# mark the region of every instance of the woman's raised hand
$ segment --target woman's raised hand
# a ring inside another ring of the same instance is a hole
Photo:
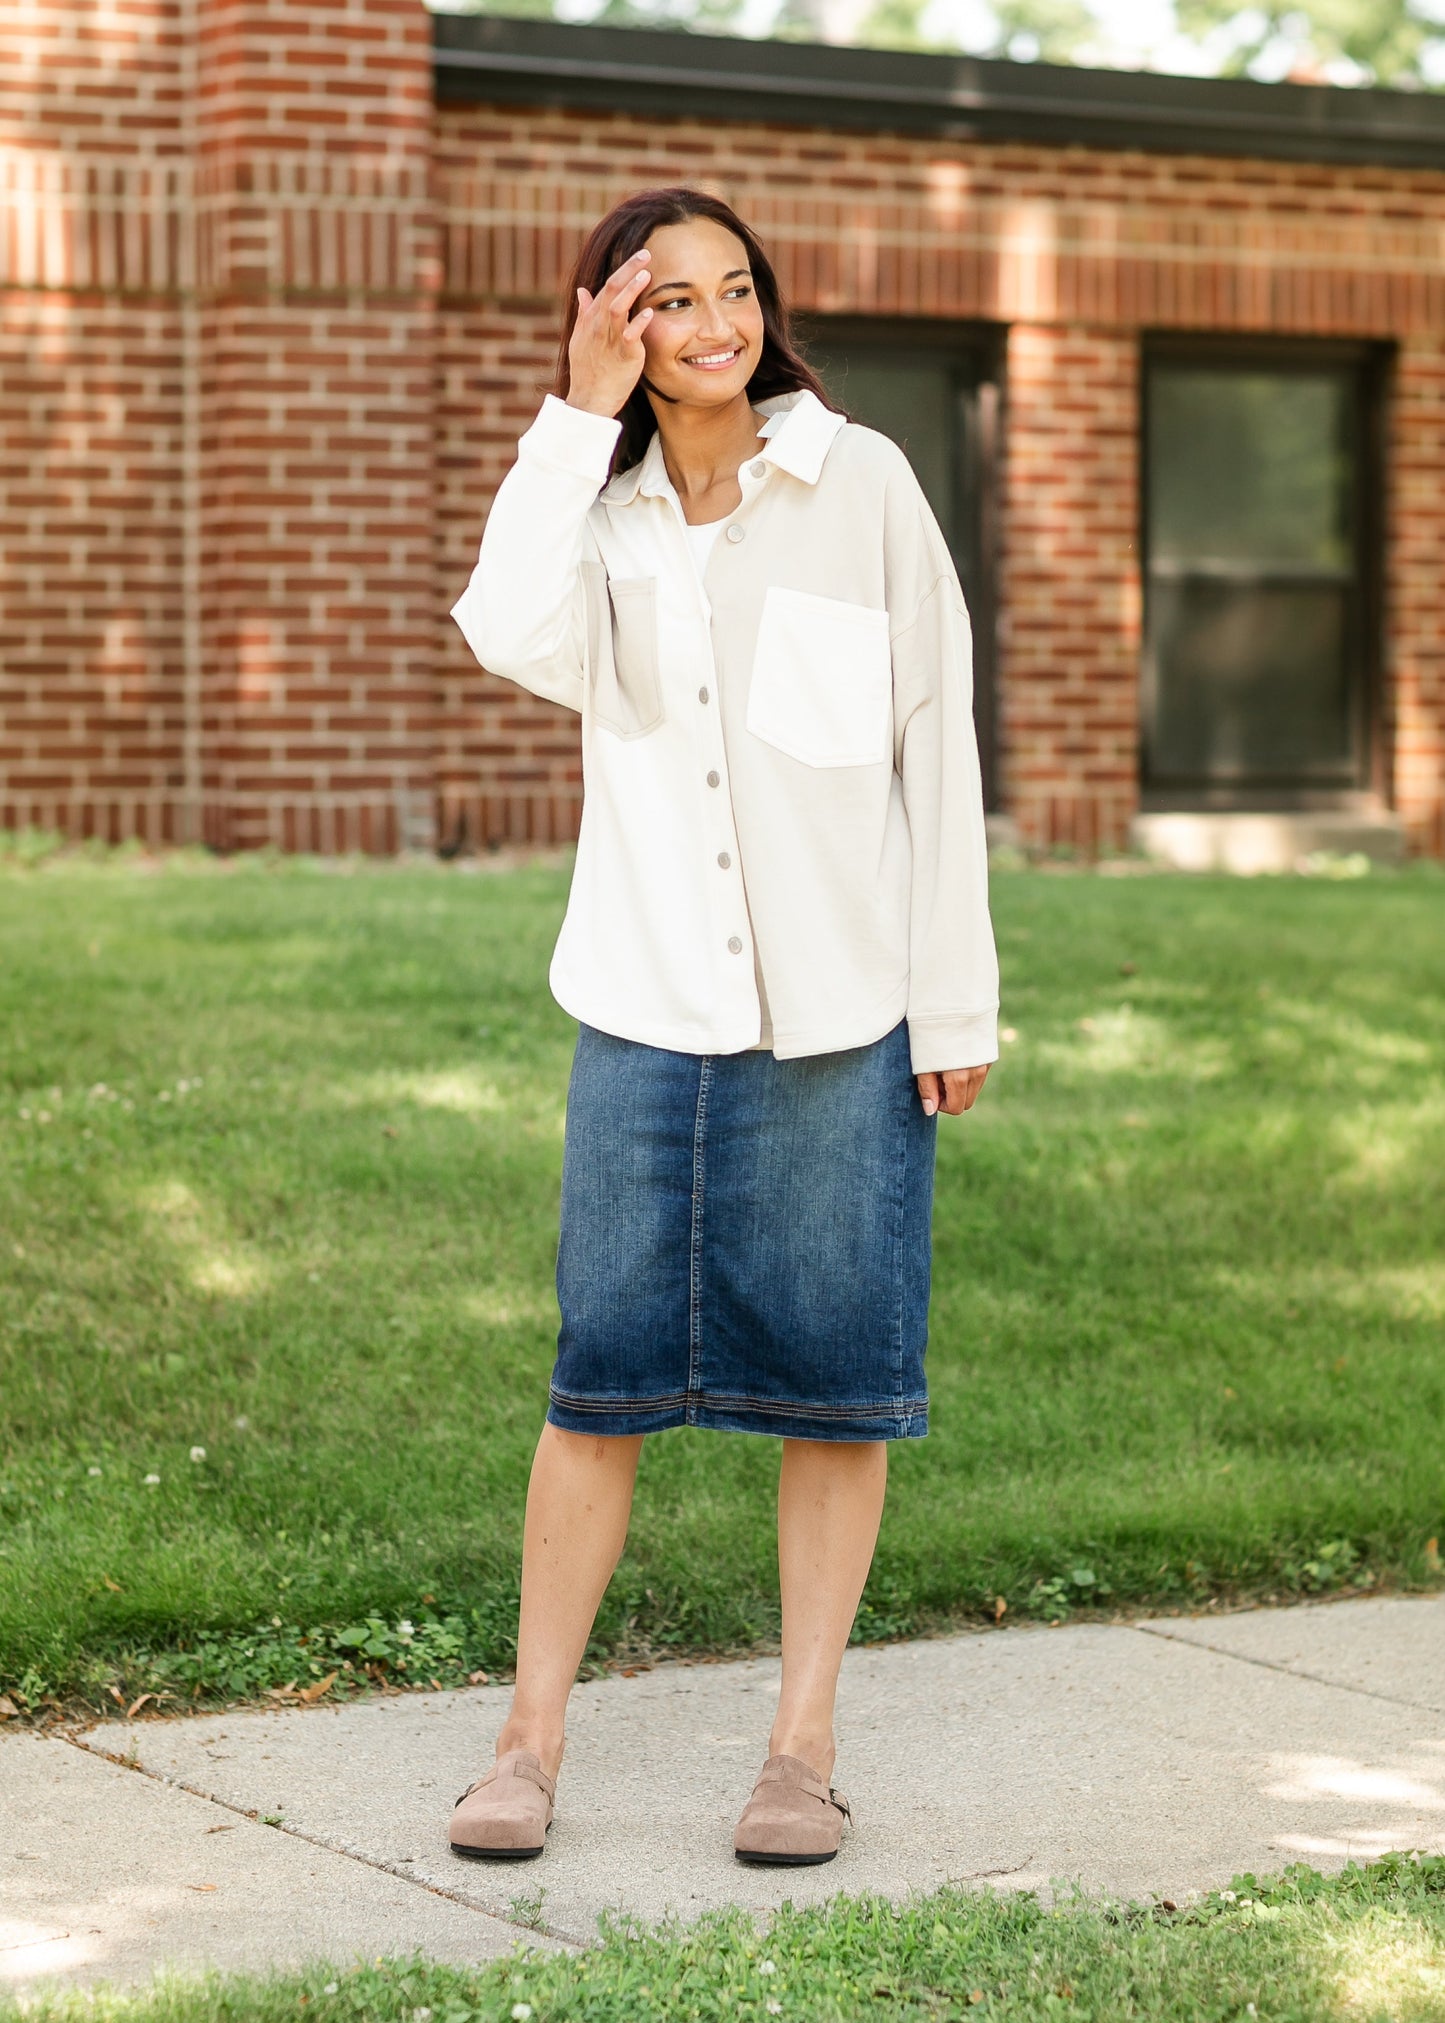
[[[567,404],[611,419],[617,416],[638,383],[644,364],[642,334],[653,313],[648,307],[632,315],[638,297],[650,280],[650,255],[645,248],[628,259],[610,277],[595,297],[584,288],[578,288],[578,313],[569,345],[570,383]]]

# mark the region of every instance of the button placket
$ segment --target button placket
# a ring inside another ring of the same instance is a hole
[[[745,465],[740,473],[743,495],[739,511],[745,508],[752,489],[768,475],[769,465],[758,457]],[[711,625],[711,605],[697,571],[692,571],[698,590],[708,657],[712,658]],[[718,753],[720,764],[708,768],[704,779],[709,790],[720,790],[725,784],[726,751],[724,747]],[[729,520],[723,531],[724,539],[735,548],[746,539],[746,528],[735,518]],[[698,685],[697,698],[700,705],[707,706],[717,685],[716,665],[713,661],[711,680]],[[727,951],[734,956],[742,955],[749,944],[749,939],[734,931],[726,939]],[[730,872],[734,862],[732,849],[724,848],[716,851],[715,864],[724,873]],[[707,734],[717,748],[722,742],[721,713],[712,710],[710,719],[718,727]],[[681,527],[685,530],[686,524],[680,502],[674,499],[675,510]],[[756,989],[754,972],[750,969],[749,977]]]

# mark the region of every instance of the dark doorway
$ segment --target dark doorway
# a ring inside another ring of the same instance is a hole
[[[855,419],[888,435],[905,450],[948,543],[968,604],[974,641],[975,712],[986,807],[997,806],[995,628],[996,470],[999,436],[1001,346],[995,333],[949,324],[818,318],[802,330],[808,357],[832,395]]]
[[[1379,480],[1375,444],[1372,360],[1362,353],[1329,346],[1221,348],[1172,344],[1152,348],[1145,367],[1144,455],[1145,647],[1142,681],[1142,785],[1154,804],[1283,805],[1370,787],[1378,621],[1374,554]]]

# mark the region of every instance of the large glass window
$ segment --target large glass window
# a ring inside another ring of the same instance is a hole
[[[907,454],[950,547],[968,603],[974,640],[975,712],[987,805],[995,805],[993,521],[998,391],[994,346],[988,337],[947,325],[819,319],[804,332],[808,358],[832,396],[858,421],[889,435]]]
[[[1145,481],[1147,592],[1143,751],[1144,786],[1232,789],[1242,796],[1275,790],[1357,787],[1365,783],[1372,622],[1367,569],[1369,512],[1365,377],[1358,360],[1166,356],[1151,358],[1146,374]]]

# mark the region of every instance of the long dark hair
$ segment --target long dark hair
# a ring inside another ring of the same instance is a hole
[[[726,202],[686,186],[641,191],[615,205],[590,232],[578,256],[569,282],[553,392],[564,400],[570,389],[569,347],[578,314],[577,288],[584,288],[595,297],[615,269],[644,246],[655,229],[703,218],[715,222],[743,242],[763,320],[764,337],[760,356],[748,382],[748,394],[754,401],[805,389],[834,406],[817,376],[802,358],[791,335],[789,313],[781,295],[774,270],[758,239]],[[621,410],[622,431],[612,461],[613,472],[626,470],[641,460],[656,429],[654,414],[641,381]]]

